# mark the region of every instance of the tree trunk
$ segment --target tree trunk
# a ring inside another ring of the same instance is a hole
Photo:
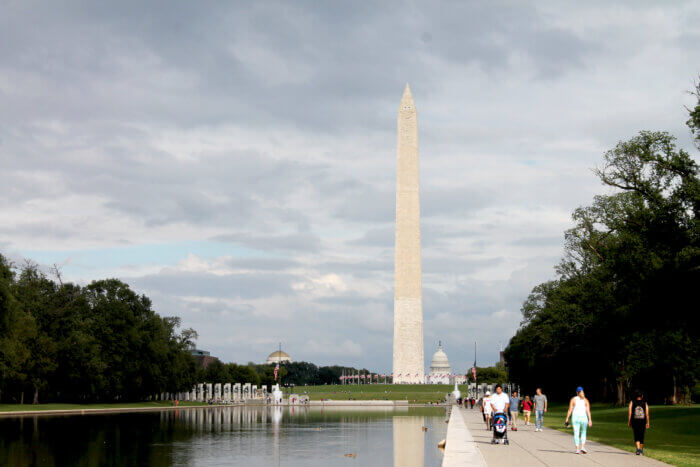
[[[22,391],[21,394],[20,401],[20,405],[23,405],[24,401],[24,391]]]
[[[39,404],[39,392],[38,387],[35,386],[34,396],[33,400],[33,404],[35,405]]]
[[[673,384],[673,390],[671,398],[671,402],[673,405],[677,404],[677,394],[676,379],[675,374],[672,378]]]
[[[604,378],[603,380],[602,391],[602,400],[607,401],[608,399],[608,383],[607,378]]]
[[[619,380],[617,384],[617,405],[621,406],[625,405],[625,399],[624,384],[622,380]]]

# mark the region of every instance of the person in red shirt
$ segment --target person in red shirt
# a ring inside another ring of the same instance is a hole
[[[525,398],[523,402],[522,402],[524,421],[525,419],[525,425],[529,425],[532,408],[533,408],[533,404],[529,396],[525,396]]]

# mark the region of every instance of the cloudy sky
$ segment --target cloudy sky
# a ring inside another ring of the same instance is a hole
[[[426,367],[440,339],[455,370],[465,371],[473,359],[473,341],[479,340],[479,364],[491,364],[520,323],[520,304],[534,285],[553,277],[572,210],[604,191],[591,172],[607,149],[645,129],[671,131],[683,147],[691,148],[684,107],[693,101],[686,93],[700,71],[700,3],[691,1],[567,2],[452,2],[67,2],[1,1],[0,6],[0,252],[18,262],[28,257],[43,265],[59,264],[65,278],[83,284],[104,277],[119,277],[152,298],[158,313],[181,316],[184,325],[199,331],[198,346],[227,361],[261,362],[280,340],[293,359],[364,366],[379,371],[391,371],[396,114],[405,82],[410,82],[419,116]]]

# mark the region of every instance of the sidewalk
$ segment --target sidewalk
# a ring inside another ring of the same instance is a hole
[[[662,466],[667,464],[642,456],[637,456],[631,453],[613,447],[590,441],[586,443],[587,454],[575,455],[572,435],[567,433],[545,428],[543,432],[534,432],[534,425],[526,426],[519,418],[518,431],[508,431],[509,445],[491,445],[492,433],[486,429],[480,413],[477,409],[457,409],[453,410],[460,410],[473,439],[476,443],[489,467],[536,466],[565,466],[569,467],[598,465],[607,466]]]

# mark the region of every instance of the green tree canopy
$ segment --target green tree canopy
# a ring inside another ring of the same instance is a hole
[[[700,281],[700,227],[698,219],[700,204],[700,182],[698,178],[698,165],[686,151],[676,146],[675,138],[667,133],[642,131],[637,137],[620,143],[605,154],[604,165],[595,172],[605,186],[612,189],[613,193],[596,196],[590,206],[578,208],[573,213],[574,227],[565,233],[565,255],[557,267],[558,279],[536,286],[522,306],[523,323],[505,351],[511,377],[525,387],[548,386],[548,393],[566,397],[579,385],[584,385],[591,396],[623,402],[631,389],[640,388],[656,400],[676,401],[687,397],[698,378],[698,342],[695,336],[696,323],[695,288]],[[698,93],[699,104],[691,110],[689,125],[697,141],[700,98]]]
[[[0,399],[22,402],[25,392],[32,392],[35,404],[41,395],[43,400],[58,401],[94,401],[139,400],[160,392],[189,389],[195,380],[195,363],[188,351],[197,335],[191,328],[178,333],[180,318],[162,317],[153,310],[149,299],[132,291],[127,284],[115,279],[96,281],[85,287],[51,280],[32,263],[27,263],[17,275],[4,257],[0,256]]]

